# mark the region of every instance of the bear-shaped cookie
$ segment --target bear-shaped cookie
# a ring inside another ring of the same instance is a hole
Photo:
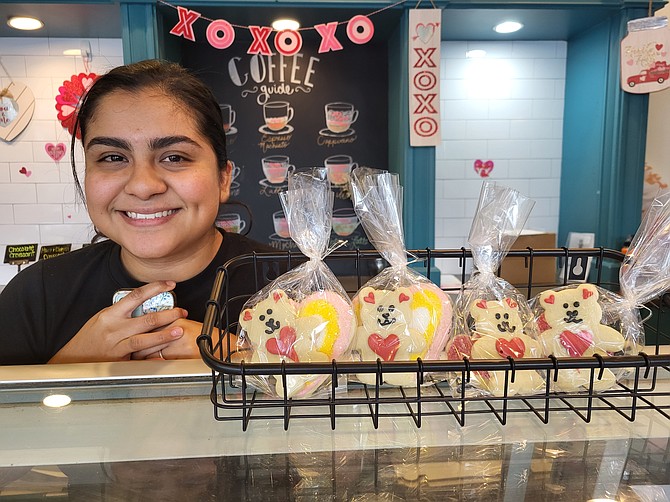
[[[377,289],[367,286],[363,287],[353,300],[358,323],[355,346],[363,361],[413,361],[419,358],[429,360],[439,359],[451,327],[452,313],[451,302],[446,294],[438,287],[431,283],[420,283],[409,286],[392,289]],[[401,386],[416,385],[417,377],[416,373],[384,373],[384,383]],[[376,374],[357,374],[357,378],[362,382],[371,385],[376,383]]]
[[[542,357],[542,350],[538,341],[524,333],[525,326],[521,319],[518,302],[512,298],[508,297],[500,300],[475,299],[471,304],[468,312],[472,321],[471,336],[461,335],[450,342],[447,348],[448,359],[461,359],[465,357],[476,359],[506,359],[510,357],[517,359]],[[521,370],[515,372],[514,382],[508,381],[507,395],[528,394],[541,390],[545,384],[540,374],[533,370]],[[483,389],[495,396],[504,396],[505,371],[474,371],[474,377]]]
[[[350,347],[355,331],[355,321],[351,305],[340,295],[331,291],[318,291],[309,295],[299,302],[292,300],[283,289],[272,289],[267,296],[253,306],[242,311],[239,320],[241,339],[248,340],[253,351],[251,362],[327,362],[338,358]],[[287,397],[304,397],[309,395],[326,380],[328,376],[304,375],[287,375]],[[281,377],[275,379],[275,389],[278,396],[282,397],[284,393]]]
[[[548,290],[540,293],[537,306],[544,311],[538,316],[538,326],[542,331],[540,339],[546,354],[552,354],[557,357],[587,357],[595,354],[612,355],[624,351],[625,341],[620,332],[602,323],[602,309],[599,303],[599,293],[596,286],[589,283],[557,290]],[[559,369],[555,389],[560,391],[571,392],[583,387],[589,388],[590,370],[581,369]],[[604,390],[615,384],[616,378],[613,372],[606,368],[600,380],[594,379],[594,390]]]

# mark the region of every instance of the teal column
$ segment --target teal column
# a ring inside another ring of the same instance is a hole
[[[409,13],[406,9],[396,30],[389,41],[389,170],[399,174],[404,190],[404,201],[403,214],[406,245],[408,249],[423,249],[427,247],[434,247],[435,231],[435,147],[409,147],[409,122],[408,37]]]
[[[156,3],[121,3],[121,13],[122,32],[124,63],[131,63],[148,59],[152,59],[160,57],[159,53],[158,30],[156,7]]]

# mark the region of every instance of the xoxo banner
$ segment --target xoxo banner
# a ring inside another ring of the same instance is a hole
[[[440,142],[440,44],[441,38],[440,31],[441,9],[411,9],[409,13],[409,106],[410,146],[437,146]]]

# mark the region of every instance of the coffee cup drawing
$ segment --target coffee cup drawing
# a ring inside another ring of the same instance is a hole
[[[289,172],[293,171],[295,167],[291,164],[288,156],[280,155],[274,155],[262,159],[262,170],[268,182],[274,184],[279,184],[284,183]]]
[[[219,227],[228,232],[235,233],[241,233],[245,229],[246,225],[246,221],[241,218],[240,214],[236,213],[224,213],[218,215],[215,223],[217,227]]]
[[[333,211],[332,224],[333,231],[339,236],[344,237],[351,235],[356,230],[359,225],[359,220],[353,208],[341,208]]]
[[[284,211],[278,211],[273,214],[273,222],[275,233],[280,237],[286,239],[290,238],[289,226]]]
[[[355,109],[353,104],[344,102],[333,102],[325,105],[326,126],[329,131],[336,134],[342,134],[349,130],[351,125],[358,119],[358,110]]]
[[[290,103],[283,101],[274,101],[272,102],[268,102],[263,105],[263,111],[266,128],[271,132],[276,133],[285,129],[293,117],[294,110],[290,105]]]
[[[327,169],[327,176],[332,185],[345,185],[349,182],[351,170],[357,168],[358,164],[354,162],[351,156],[347,155],[335,155],[325,158],[324,165]]]
[[[231,181],[235,181],[235,180],[239,175],[241,171],[241,168],[234,163],[233,161],[229,161],[231,166]]]
[[[236,118],[236,114],[231,105],[229,104],[221,104],[219,105],[221,112],[222,117],[224,132],[227,134],[234,132],[232,127],[235,122]]]

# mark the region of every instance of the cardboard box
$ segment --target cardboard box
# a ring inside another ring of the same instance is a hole
[[[519,289],[527,288],[529,277],[529,271],[526,265],[526,259],[522,257],[506,257],[503,261],[501,268],[500,276]],[[552,249],[556,248],[556,234],[529,230],[524,230],[512,247],[512,249],[525,249],[529,247],[536,249]],[[557,272],[556,258],[547,257],[533,258],[533,274],[532,279],[533,285],[550,284],[555,283]]]

